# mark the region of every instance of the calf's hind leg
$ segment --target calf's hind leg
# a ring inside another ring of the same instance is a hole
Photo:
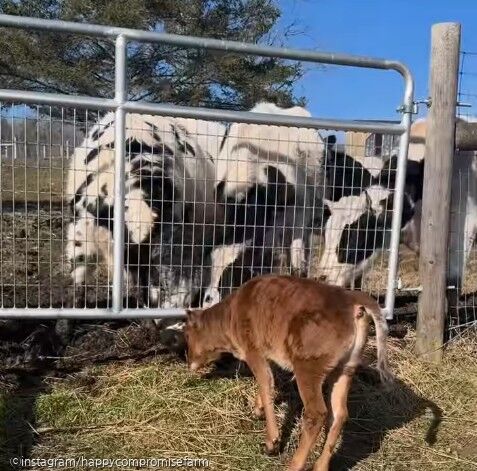
[[[323,368],[323,361],[315,359],[294,361],[293,367],[301,399],[303,403],[304,409],[302,428],[299,445],[293,457],[288,469],[290,471],[299,471],[303,470],[309,454],[316,441],[323,426],[327,411],[322,391],[322,387],[325,376]]]
[[[313,469],[313,471],[328,471],[330,461],[338,439],[342,431],[343,426],[348,417],[347,400],[352,378],[352,372],[346,371],[337,378],[332,387],[331,396],[331,405],[333,416],[333,421],[325,442],[322,452]]]

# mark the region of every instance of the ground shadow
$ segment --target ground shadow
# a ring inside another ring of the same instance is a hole
[[[442,412],[437,405],[427,399],[416,394],[410,387],[396,378],[390,390],[385,390],[379,383],[379,379],[375,370],[370,368],[362,368],[353,383],[348,403],[350,417],[344,429],[340,446],[336,451],[330,466],[331,471],[341,471],[348,470],[372,454],[379,450],[387,433],[403,426],[416,418],[429,413],[430,418],[425,438],[427,445],[432,445],[436,442],[438,429],[442,418]]]
[[[18,464],[11,460],[29,456],[36,442],[36,419],[35,408],[38,395],[47,390],[41,373],[21,373],[14,375],[10,373],[0,380],[0,398],[1,403],[0,422],[0,469],[19,469]]]
[[[427,432],[424,438],[429,445],[435,444],[442,413],[436,404],[418,395],[405,383],[396,378],[390,390],[383,389],[376,370],[369,367],[361,367],[355,376],[348,401],[349,419],[344,428],[341,443],[332,460],[330,471],[343,471],[349,469],[379,450],[387,433],[398,428],[425,414],[430,416]],[[276,387],[276,404],[285,404],[286,410],[281,433],[280,453],[286,451],[293,431],[298,420],[301,416],[303,407],[293,375],[273,367]],[[246,365],[227,355],[220,360],[212,371],[206,374],[204,378],[233,377],[248,377],[253,376]],[[328,386],[324,385],[325,398],[329,398]]]
[[[48,389],[43,378],[53,362],[51,356],[59,351],[60,345],[54,331],[54,321],[43,322],[24,320],[2,320],[0,324],[0,469],[12,469],[10,459],[29,456],[31,450],[35,443],[35,408],[37,396]]]

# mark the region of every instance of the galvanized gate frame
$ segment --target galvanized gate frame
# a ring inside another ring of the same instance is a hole
[[[387,320],[393,318],[398,262],[398,253],[408,147],[413,108],[413,78],[408,68],[402,62],[358,56],[281,48],[244,43],[88,24],[5,15],[0,15],[0,26],[107,37],[115,41],[115,98],[111,99],[0,89],[0,101],[90,108],[115,112],[115,192],[114,196],[115,214],[113,226],[113,251],[114,255],[112,301],[112,309],[52,308],[0,308],[0,319],[126,319],[180,317],[185,315],[184,309],[153,309],[147,308],[123,309],[123,267],[125,184],[124,178],[125,162],[125,117],[127,112],[145,113],[165,116],[290,126],[343,131],[378,132],[401,136],[399,152],[392,223],[386,299],[384,308]],[[404,80],[404,98],[401,108],[402,118],[399,124],[294,117],[290,116],[221,110],[129,101],[126,77],[128,40],[167,44],[189,48],[197,48],[295,60],[307,62],[397,71]]]

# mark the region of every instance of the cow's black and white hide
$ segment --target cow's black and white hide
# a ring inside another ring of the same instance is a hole
[[[157,277],[150,278],[151,255],[154,250],[154,243],[167,241],[171,243],[177,239],[177,225],[184,224],[192,225],[207,220],[214,207],[214,166],[211,152],[218,151],[225,129],[221,124],[203,121],[133,114],[128,114],[126,118],[125,210],[125,266],[129,284],[139,286],[146,292],[151,285],[152,298],[143,302],[154,305],[158,286],[153,284]],[[82,145],[76,147],[69,172],[66,190],[73,216],[68,228],[68,240],[66,248],[66,257],[73,267],[71,273],[74,285],[78,287],[84,284],[88,275],[88,267],[96,267],[96,261],[101,259],[111,274],[113,264],[112,247],[112,223],[114,215],[114,113],[109,113],[90,130]],[[173,292],[172,299],[178,299]]]
[[[349,286],[359,281],[360,277],[366,272],[379,252],[388,248],[390,244],[392,215],[394,207],[394,192],[396,173],[397,157],[393,156],[384,165],[380,173],[371,179],[371,185],[357,195],[344,196],[336,201],[324,200],[329,212],[325,227],[325,243],[318,267],[321,280],[342,286]],[[422,198],[423,164],[419,162],[409,162],[406,174],[406,181],[404,195],[401,228],[406,230],[413,218]]]
[[[323,142],[316,130],[280,126],[234,123],[230,128],[216,163],[216,203],[224,208],[225,228],[215,239],[215,247],[212,253],[212,270],[210,287],[206,290],[203,305],[209,306],[219,301],[228,287],[237,288],[243,279],[256,272],[260,263],[251,261],[238,276],[239,259],[270,260],[270,269],[274,269],[272,261],[279,259],[290,266],[294,272],[303,273],[306,269],[312,231],[316,222],[322,220],[320,212],[323,189],[323,173],[322,168]],[[260,103],[250,111],[255,112],[296,116],[312,116],[304,108],[298,107],[284,109],[268,103]],[[233,278],[235,282],[229,282],[228,278]],[[230,275],[224,273],[228,268]]]
[[[364,157],[362,162],[336,147],[336,135],[330,135],[325,138],[325,150],[326,182],[325,197],[331,201],[337,201],[344,196],[360,195],[364,189],[373,185],[383,166],[383,159],[376,157]]]
[[[306,213],[300,205],[304,198],[300,194],[300,185],[296,186],[286,181],[285,177],[276,167],[271,166],[263,168],[268,182],[257,184],[250,188],[244,202],[218,203],[218,207],[223,208],[225,218],[224,231],[220,232],[216,229],[215,247],[211,255],[212,270],[210,284],[205,294],[204,306],[212,305],[246,281],[252,277],[285,269],[298,264],[306,258],[310,249],[307,231],[311,230],[304,219]],[[296,244],[296,240],[303,241],[303,245]],[[304,181],[304,172],[298,181]]]
[[[349,285],[357,281],[369,267],[380,249],[388,247],[390,235],[388,226],[374,216],[382,213],[379,207],[383,207],[382,199],[377,206],[376,201],[386,196],[385,186],[394,189],[395,181],[397,157],[395,156],[386,163],[378,176],[372,180],[375,186],[370,188],[367,193],[378,184],[381,189],[377,191],[378,197],[366,199],[366,194],[344,197],[335,202],[326,202],[330,212],[325,231],[325,248],[319,263],[319,271],[322,279],[334,284]],[[448,278],[448,283],[453,286],[461,287],[465,269],[477,232],[477,152],[456,150],[453,168],[451,190]],[[411,129],[411,137],[412,143],[409,148],[409,156],[407,164],[401,235],[404,243],[419,254],[422,197],[425,162],[424,156],[426,127],[426,120],[416,120]],[[393,205],[387,202],[386,206],[391,209]],[[359,230],[360,225],[364,230]]]
[[[410,206],[413,212],[412,218],[408,219],[403,214],[403,222],[401,232],[401,242],[417,254],[419,254],[420,248],[420,229],[424,171],[424,159],[420,160],[409,159],[407,163],[404,192],[404,197],[405,201],[403,207],[404,211]],[[384,165],[382,170],[379,176],[373,180],[373,183],[378,183],[389,188],[395,188],[397,163],[397,155],[393,155]]]

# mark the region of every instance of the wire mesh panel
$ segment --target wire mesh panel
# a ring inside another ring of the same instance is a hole
[[[477,217],[477,184],[475,171],[472,165],[475,157],[473,152],[467,152],[458,156],[459,162],[455,162],[458,168],[454,169],[452,195],[454,199],[451,209],[451,217],[448,270],[449,288],[451,292],[449,310],[449,333],[451,338],[469,327],[477,324],[475,292],[477,292],[477,261],[475,245],[475,236]]]
[[[472,118],[477,114],[476,110],[477,106],[477,51],[462,51],[460,57],[460,64],[458,88],[458,99],[459,103],[458,110],[458,116],[463,119]]]
[[[398,62],[307,51],[293,51],[271,47],[91,25],[2,16],[0,24],[107,37],[115,41],[115,99],[110,99],[0,90],[2,100],[47,104],[52,108],[29,105],[19,115],[12,106],[2,112],[10,122],[0,142],[2,153],[1,298],[4,311],[25,316],[27,307],[61,308],[40,311],[44,317],[82,316],[100,313],[100,317],[133,316],[141,306],[142,317],[179,315],[185,307],[212,305],[252,276],[275,272],[314,276],[334,284],[352,285],[369,272],[378,252],[390,252],[386,289],[386,315],[392,318],[399,237],[405,181],[404,171],[412,107],[413,83],[408,69]],[[259,103],[249,113],[127,101],[127,42],[135,40],[233,53],[398,71],[405,80],[403,119],[400,123],[318,120],[302,107],[283,109],[269,103]],[[357,130],[369,134],[361,145],[333,141],[324,130]],[[23,135],[11,123],[24,122]]]
[[[449,336],[453,337],[461,333],[469,327],[477,325],[476,301],[475,296],[477,289],[477,254],[475,244],[477,221],[477,153],[473,151],[461,151],[457,150],[454,162],[452,188],[452,198],[448,271],[450,296],[449,315]],[[470,51],[462,51],[460,61],[458,101],[460,105],[458,109],[458,118],[470,122],[476,122],[477,92],[477,53]]]
[[[382,142],[380,133],[330,133],[305,128],[207,121],[130,113],[126,117],[125,218],[125,308],[206,306],[213,304],[252,277],[268,273],[287,273],[318,278],[331,283],[360,287],[378,295],[385,292],[396,168],[396,145],[383,149],[369,146],[369,140]],[[113,263],[112,238],[114,215],[114,113],[59,108],[5,105],[2,110],[1,144],[16,143],[18,149],[2,156],[0,293],[3,307],[110,307]],[[254,111],[285,112],[272,104],[260,104]],[[304,112],[298,106],[287,113]],[[75,145],[67,151],[66,141]]]
[[[65,205],[63,182],[66,177],[68,158],[72,153],[77,142],[81,141],[83,135],[75,111],[68,115],[65,109],[53,109],[49,107],[30,107],[12,104],[0,106],[0,143],[4,151],[1,156],[0,165],[0,307],[58,307],[64,305],[64,277],[68,270],[62,255],[65,251],[65,233],[68,214]]]

